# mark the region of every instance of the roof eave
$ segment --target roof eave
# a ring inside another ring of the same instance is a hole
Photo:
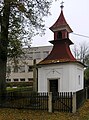
[[[74,60],[76,61],[62,61],[50,62],[44,63],[46,62],[41,63],[43,62],[39,63],[38,62],[38,66],[48,65],[55,64],[56,64],[69,63],[78,63],[82,65],[84,67],[85,67],[87,66],[82,63],[83,62],[78,61]]]
[[[67,33],[72,33],[73,32],[69,25],[64,26],[66,25],[60,25],[62,26],[54,27],[50,27],[49,29],[53,32],[64,30],[67,30],[69,32]]]

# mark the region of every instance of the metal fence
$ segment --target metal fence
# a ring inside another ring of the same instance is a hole
[[[4,98],[5,98],[1,105],[1,107],[12,108],[16,108],[20,109],[22,108],[38,110],[47,110],[49,109],[48,106],[49,101],[50,97],[49,99],[48,93],[34,93],[36,92],[32,93],[34,92],[30,93],[29,91],[19,92],[17,91],[13,91],[15,92],[8,92]],[[72,112],[72,93],[62,92],[64,93],[56,93],[54,94],[53,92],[52,97],[52,107],[53,111],[61,111],[66,112],[64,111],[68,112]]]
[[[9,108],[27,109],[40,110],[47,110],[48,112],[49,108],[52,108],[52,112],[56,111],[65,112],[72,112],[74,111],[75,113],[76,109],[77,109],[82,105],[86,98],[86,93],[87,93],[85,89],[81,90],[75,93],[75,96],[74,93],[70,92],[64,92],[56,93],[52,93],[51,98],[48,93],[40,93],[32,92],[32,93],[28,91],[21,91],[7,92],[7,94],[2,98],[4,98],[2,102],[0,103],[0,107]],[[49,101],[51,101],[51,104],[49,104]],[[51,107],[48,106],[51,105]]]
[[[43,110],[48,110],[48,93],[30,93],[25,91],[24,93],[20,93],[16,91],[14,92],[10,92],[6,94],[8,95],[6,95],[4,100],[1,105],[1,107],[10,108],[15,108],[22,109],[20,108],[24,109],[28,109]]]
[[[89,86],[87,87],[86,88],[87,92],[86,90],[88,100],[89,98]]]
[[[82,90],[76,92],[76,107],[77,109],[83,104],[86,99],[86,92],[87,94],[86,89],[82,89]]]
[[[57,111],[55,110],[62,112],[72,112],[72,92],[63,92],[59,93],[53,94],[53,111]]]

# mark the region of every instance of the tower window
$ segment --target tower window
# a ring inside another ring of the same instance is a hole
[[[62,32],[58,32],[57,37],[57,39],[62,39]]]

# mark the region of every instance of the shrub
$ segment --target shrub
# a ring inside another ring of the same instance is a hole
[[[33,82],[10,82],[6,83],[6,86],[9,87],[24,87],[29,86],[33,86]]]

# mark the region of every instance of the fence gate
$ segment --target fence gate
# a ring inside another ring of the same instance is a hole
[[[53,112],[57,110],[57,111],[64,112],[72,112],[72,92],[62,92],[60,93],[52,93],[52,106]]]

